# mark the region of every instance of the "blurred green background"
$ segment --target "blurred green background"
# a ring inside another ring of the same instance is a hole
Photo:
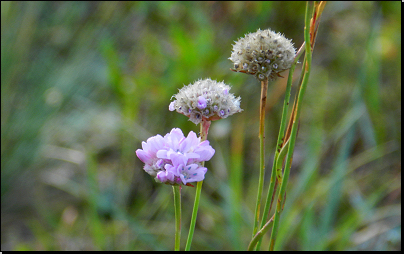
[[[230,84],[235,95],[242,97],[241,106],[245,111],[225,119],[213,122],[209,134],[209,139],[217,154],[206,165],[209,169],[205,179],[192,250],[245,250],[251,238],[258,180],[259,156],[258,130],[260,85],[252,76],[230,71],[232,64],[229,59],[234,41],[251,31],[270,28],[293,40],[297,49],[302,44],[305,2],[1,2],[1,250],[174,250],[174,212],[172,188],[155,182],[142,168],[143,164],[134,153],[148,137],[158,134],[164,135],[177,126],[185,133],[200,130],[183,115],[168,111],[169,100],[182,86],[207,77]],[[304,100],[299,131],[276,248],[283,250],[401,250],[401,2],[328,2],[324,10],[313,55],[312,71]],[[282,109],[286,78],[269,83],[266,120],[266,176],[264,199],[267,191]],[[196,188],[184,187],[182,191],[182,250],[185,246]],[[261,249],[267,249],[269,238],[267,233]],[[299,76],[301,66],[297,67],[295,78]]]

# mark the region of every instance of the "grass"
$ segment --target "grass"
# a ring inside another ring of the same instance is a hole
[[[208,137],[216,152],[212,160],[206,163],[208,170],[204,183],[192,246],[192,250],[246,250],[250,239],[254,216],[259,163],[258,115],[260,86],[252,77],[231,72],[230,52],[232,43],[246,33],[268,28],[282,32],[298,46],[303,42],[304,3],[265,2],[101,2],[1,2],[1,160],[2,250],[174,250],[174,209],[171,187],[155,183],[142,169],[142,164],[135,154],[142,141],[153,135],[166,133],[174,127],[180,127],[186,133],[199,129],[185,117],[167,110],[171,98],[182,86],[201,78],[209,77],[232,85],[231,92],[242,97],[241,106],[244,112],[212,124]],[[312,70],[306,91],[294,156],[275,248],[279,250],[400,250],[401,246],[401,11],[399,2],[329,2],[324,11],[313,56]],[[266,170],[271,168],[281,115],[286,78],[269,84],[266,118],[265,149]],[[189,228],[195,189],[186,186],[182,191],[182,228]],[[265,234],[261,249],[268,249],[270,234]],[[187,235],[183,233],[181,237],[181,250],[185,247]],[[270,174],[267,170],[265,182],[269,182]]]

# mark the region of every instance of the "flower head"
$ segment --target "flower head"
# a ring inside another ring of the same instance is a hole
[[[176,111],[190,118],[188,119],[196,124],[200,123],[203,117],[204,118],[209,121],[221,119],[242,111],[240,107],[240,97],[236,98],[233,93],[228,93],[231,87],[223,82],[214,81],[208,78],[204,80],[199,80],[194,83],[184,87],[179,90],[178,94],[173,96],[176,100],[172,101],[169,106],[169,111]]]
[[[238,71],[254,75],[258,79],[262,81],[266,78],[274,79],[281,72],[290,68],[294,60],[296,51],[291,40],[289,40],[279,33],[274,32],[269,29],[263,30],[258,29],[258,32],[246,34],[245,37],[239,39],[233,46],[233,50],[229,59],[233,62],[235,71]]]
[[[186,138],[180,129],[175,128],[163,137],[159,135],[154,136],[150,138],[145,142],[142,142],[142,149],[137,149],[136,153],[139,159],[145,163],[144,170],[158,181],[160,182],[174,185],[179,184],[187,185],[192,182],[202,181],[207,170],[207,168],[201,166],[201,162],[210,160],[216,151],[209,145],[209,141],[200,142],[200,140],[192,130]]]

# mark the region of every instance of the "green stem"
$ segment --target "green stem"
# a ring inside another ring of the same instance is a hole
[[[270,182],[270,186],[268,190],[267,198],[264,209],[263,216],[261,224],[262,229],[267,222],[267,219],[272,206],[272,197],[274,193],[275,189],[276,177],[276,163],[278,159],[281,147],[283,146],[285,129],[286,127],[287,115],[290,97],[293,78],[293,74],[299,58],[304,51],[304,43],[296,55],[294,61],[290,69],[288,77],[282,114],[281,121],[276,148],[272,169],[271,179]],[[259,250],[262,242],[262,237],[258,242],[256,250]]]
[[[266,77],[261,83],[261,89],[260,112],[260,125],[259,129],[260,149],[260,164],[259,181],[258,186],[257,199],[255,213],[253,233],[253,238],[258,230],[259,219],[260,215],[261,199],[263,189],[263,185],[265,169],[264,141],[265,137],[264,131],[265,119],[265,113],[267,93],[268,84],[268,80]]]
[[[193,209],[190,226],[189,232],[185,249],[185,251],[190,251],[192,241],[194,232],[199,204],[201,192],[203,181],[199,181],[201,182],[197,182],[196,192],[194,204]],[[200,123],[201,142],[207,139],[208,132],[211,122],[206,120],[203,117],[201,124]],[[204,162],[202,162],[201,166],[203,167],[204,166]]]
[[[178,186],[173,186],[174,199],[175,213],[175,251],[179,251],[180,249],[180,245],[181,225],[181,199],[180,190],[181,186],[176,185]]]
[[[257,242],[261,240],[263,235],[268,231],[272,222],[274,217],[272,217],[256,234],[251,241],[248,247],[247,251],[252,251],[257,243]]]
[[[302,102],[309,76],[311,68],[311,56],[312,52],[310,46],[310,22],[309,7],[309,3],[307,2],[306,6],[305,27],[305,31],[304,35],[305,39],[305,45],[306,49],[305,54],[305,60],[303,64],[304,72],[304,76],[299,91],[297,99],[296,109],[295,116],[292,118],[293,120],[292,128],[289,143],[288,151],[283,178],[278,198],[277,207],[275,214],[274,222],[270,241],[270,245],[269,250],[274,250],[275,242],[276,240],[280,216],[282,209],[282,200],[284,196],[289,175],[293,152],[295,144],[296,137],[301,109]]]

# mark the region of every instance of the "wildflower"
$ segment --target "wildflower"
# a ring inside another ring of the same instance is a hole
[[[136,153],[139,159],[145,163],[144,170],[158,181],[164,183],[174,185],[187,185],[192,182],[202,181],[207,170],[207,168],[201,166],[201,162],[210,160],[216,151],[209,145],[209,141],[206,140],[201,142],[194,132],[190,132],[186,138],[180,129],[175,128],[163,137],[160,134],[149,138],[146,142],[142,142],[142,149],[137,149]]]
[[[221,119],[242,111],[240,107],[240,97],[236,98],[233,93],[229,93],[231,87],[223,82],[214,81],[208,78],[204,80],[199,80],[194,83],[184,87],[179,90],[178,94],[173,96],[176,100],[172,101],[169,106],[169,110],[172,111],[176,110],[177,112],[189,117],[189,120],[196,124],[200,123],[203,118],[209,121]]]
[[[274,79],[281,72],[290,68],[293,63],[296,51],[291,40],[289,40],[279,33],[274,32],[269,29],[263,30],[258,29],[258,32],[246,34],[244,38],[240,38],[233,46],[233,50],[230,59],[234,64],[234,70],[240,72],[255,75],[255,77],[261,81],[267,78]]]

